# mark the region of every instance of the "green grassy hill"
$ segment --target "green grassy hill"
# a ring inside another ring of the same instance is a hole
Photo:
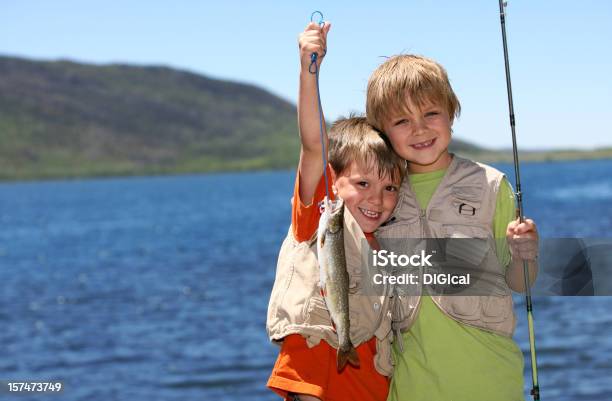
[[[297,143],[295,106],[255,86],[210,79],[193,73],[161,67],[140,67],[120,65],[96,66],[65,61],[51,62],[38,62],[14,58],[0,57],[0,178],[64,177],[90,175],[139,174],[287,167],[294,164],[297,157]]]
[[[296,165],[299,150],[295,105],[255,86],[212,79],[197,74],[164,67],[143,67],[123,65],[89,65],[66,61],[43,62],[9,57],[0,57],[0,179],[23,179],[88,176],[177,173],[230,170],[291,168]],[[461,141],[454,141],[452,150],[465,154],[491,152]]]

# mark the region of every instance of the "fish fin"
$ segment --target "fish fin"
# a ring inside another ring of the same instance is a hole
[[[338,349],[337,354],[337,370],[338,372],[342,371],[348,362],[355,367],[360,367],[360,362],[358,354],[354,346],[351,344],[347,350],[342,350]]]
[[[326,233],[327,232],[323,231],[320,236],[320,246],[323,247],[324,245],[326,234]]]

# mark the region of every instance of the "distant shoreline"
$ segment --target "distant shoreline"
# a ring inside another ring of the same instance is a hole
[[[39,167],[31,170],[12,174],[5,170],[0,172],[0,183],[61,180],[129,177],[162,176],[219,173],[230,173],[254,171],[280,171],[294,169],[297,164],[289,165],[280,165],[273,162],[266,163],[259,160],[256,164],[251,160],[246,160],[242,163],[232,163],[228,166],[223,163],[207,163],[203,166],[191,165],[187,168],[180,166],[161,166],[142,168],[129,165],[114,164],[90,166],[85,166],[79,169],[74,166],[53,166],[47,169]],[[539,163],[599,160],[612,160],[612,148],[605,148],[596,150],[584,151],[560,150],[556,151],[519,151],[519,158],[521,163]],[[477,152],[456,152],[461,156],[485,163],[513,163],[512,151],[479,151]]]
[[[522,162],[538,162],[561,161],[593,160],[612,159],[612,148],[601,148],[592,150],[571,150],[565,149],[545,151],[521,151],[519,148],[519,160]],[[468,157],[472,158],[479,161],[492,163],[499,162],[513,162],[513,157],[511,149],[504,151],[487,151],[463,153]]]

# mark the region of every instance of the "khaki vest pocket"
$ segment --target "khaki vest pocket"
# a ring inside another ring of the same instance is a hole
[[[493,323],[497,323],[505,321],[508,317],[510,313],[512,306],[511,297],[486,297],[481,300],[482,306],[482,317],[483,321]]]
[[[318,325],[331,326],[331,317],[326,305],[325,301],[322,297],[318,296],[312,296],[307,303],[307,306],[305,314],[305,322],[309,325]]]
[[[492,246],[493,242],[489,240],[490,236],[486,231],[480,227],[454,224],[455,225],[443,225],[444,233],[448,240],[446,244],[446,251],[447,255],[467,262],[474,267],[479,266],[484,260],[489,251],[493,250]]]
[[[478,310],[480,306],[480,301],[479,297],[472,296],[458,297],[448,296],[450,297],[445,297],[448,301],[450,298],[450,309],[446,309],[460,320],[479,320],[479,315]]]
[[[476,202],[480,204],[483,196],[484,190],[483,186],[464,186],[454,185],[451,189],[452,195],[460,200]]]
[[[362,278],[361,273],[362,272],[356,272],[354,273],[349,275],[349,294],[357,294],[359,291]]]

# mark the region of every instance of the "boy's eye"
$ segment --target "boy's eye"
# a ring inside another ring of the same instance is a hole
[[[385,189],[390,192],[397,192],[398,190],[397,186],[391,185],[390,185],[385,188]]]
[[[409,120],[405,119],[399,119],[401,120],[397,120],[394,124],[394,126],[402,125],[405,124],[409,123]]]
[[[368,182],[366,181],[359,181],[358,184],[359,186],[364,187],[364,188],[368,186]]]
[[[436,116],[440,114],[440,112],[436,111],[431,111],[427,113],[426,112],[425,117],[429,117]]]

